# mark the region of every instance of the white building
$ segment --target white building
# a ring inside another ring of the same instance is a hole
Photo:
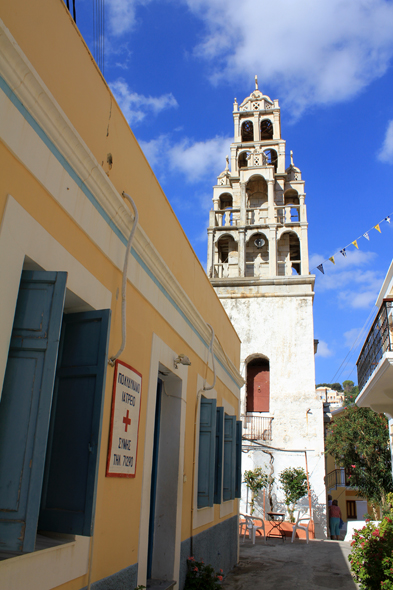
[[[327,403],[332,407],[337,408],[342,406],[344,401],[344,394],[328,387],[319,386],[321,387],[316,388],[316,393],[321,400],[325,403]]]
[[[241,357],[241,370],[246,381],[241,398],[241,411],[243,423],[243,452],[243,471],[264,464],[276,479],[266,504],[266,511],[283,509],[283,495],[278,482],[279,473],[286,467],[305,467],[307,457],[316,534],[319,538],[324,536],[326,504],[324,477],[323,408],[315,389],[313,314],[313,289],[315,276],[309,274],[307,222],[304,186],[300,170],[294,165],[292,151],[290,167],[285,168],[285,141],[281,137],[279,103],[260,93],[256,78],[255,89],[239,106],[235,98],[233,110],[234,140],[231,146],[231,170],[228,157],[226,168],[219,176],[213,194],[213,209],[210,213],[208,233],[208,271],[211,282],[242,342]],[[246,489],[244,485],[242,511],[246,510]],[[262,500],[256,512],[262,513]],[[309,506],[305,497],[300,503]]]

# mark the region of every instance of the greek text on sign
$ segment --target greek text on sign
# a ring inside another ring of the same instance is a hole
[[[134,477],[136,472],[136,466],[139,424],[140,406],[142,382],[142,375],[121,361],[117,360],[115,366],[112,405],[111,425],[106,475],[113,477]]]

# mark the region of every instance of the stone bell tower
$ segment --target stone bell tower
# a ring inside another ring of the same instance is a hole
[[[228,156],[225,170],[219,176],[213,190],[213,208],[210,212],[208,232],[208,272],[211,282],[242,342],[241,369],[246,382],[241,399],[241,410],[243,425],[243,452],[243,471],[263,464],[275,480],[266,497],[266,512],[285,508],[278,482],[279,473],[286,467],[306,467],[306,455],[316,536],[323,537],[326,526],[324,477],[323,408],[315,393],[314,343],[313,326],[313,289],[315,276],[309,274],[307,220],[304,184],[300,170],[295,165],[290,151],[290,165],[286,168],[285,140],[281,136],[279,100],[273,101],[260,91],[255,76],[255,89],[239,106],[236,99],[233,106],[234,140],[230,147],[231,167]],[[242,491],[242,510],[247,510],[247,488]],[[305,510],[310,504],[306,496],[301,502]],[[262,514],[262,499],[256,513]]]

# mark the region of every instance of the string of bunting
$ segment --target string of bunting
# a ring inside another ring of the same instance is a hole
[[[359,249],[358,241],[363,237],[369,241],[371,236],[369,236],[370,232],[374,229],[381,233],[380,225],[384,222],[388,222],[390,225],[393,213],[391,213],[381,221],[365,232],[360,236],[348,244],[348,245],[341,249],[336,253],[325,260],[320,264],[313,268],[312,270],[317,269],[323,274],[325,274],[324,265],[329,261],[335,265],[336,264],[335,260],[335,256],[339,253],[346,258],[347,254],[347,248],[353,245],[357,249]]]

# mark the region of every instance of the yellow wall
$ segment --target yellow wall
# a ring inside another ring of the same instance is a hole
[[[240,347],[239,340],[186,237],[131,131],[85,45],[62,0],[42,0],[38,3],[16,0],[1,6],[1,18],[52,94],[106,172],[119,193],[126,191],[132,195],[138,207],[141,226],[203,319],[213,325],[227,356],[235,366],[239,367]],[[183,497],[181,536],[183,540],[223,520],[219,506],[214,506],[214,521],[193,530],[191,510],[198,375],[212,382],[214,374],[206,365],[208,358],[206,346],[203,354],[197,354],[194,344],[183,338],[167,319],[129,282],[127,286],[127,346],[120,359],[143,373],[137,471],[135,479],[105,478],[111,409],[113,369],[108,365],[102,428],[93,561],[93,581],[98,580],[137,562],[144,452],[147,412],[147,397],[153,332],[171,349],[186,354],[193,361],[188,371]],[[113,355],[119,348],[121,340],[121,298],[115,296],[121,286],[122,274],[107,252],[101,250],[87,234],[8,148],[0,141],[0,160],[2,164],[0,192],[0,214],[2,218],[9,195],[112,294],[112,313],[109,355]],[[221,379],[216,379],[217,405],[227,402],[238,412],[238,387],[236,396]],[[87,584],[87,576],[59,586],[63,590],[76,590]],[[106,161],[109,151],[113,158],[113,168],[109,170]],[[237,513],[237,504],[235,500],[233,510],[225,519]],[[173,308],[174,319],[177,313]]]
[[[62,0],[42,0],[38,3],[32,3],[25,0],[16,0],[12,3],[2,3],[1,17],[32,64],[72,123],[104,169],[120,194],[124,191],[130,193],[137,203],[141,225],[191,299],[195,303],[207,322],[213,323],[215,318],[224,316],[219,299],[213,296],[209,281],[132,132],[88,50],[86,45]],[[233,340],[234,330],[230,322],[223,321],[221,327],[221,339],[226,342]],[[236,346],[229,346],[226,351],[232,362],[238,363]],[[111,171],[106,163],[108,153],[112,153],[113,165]]]

